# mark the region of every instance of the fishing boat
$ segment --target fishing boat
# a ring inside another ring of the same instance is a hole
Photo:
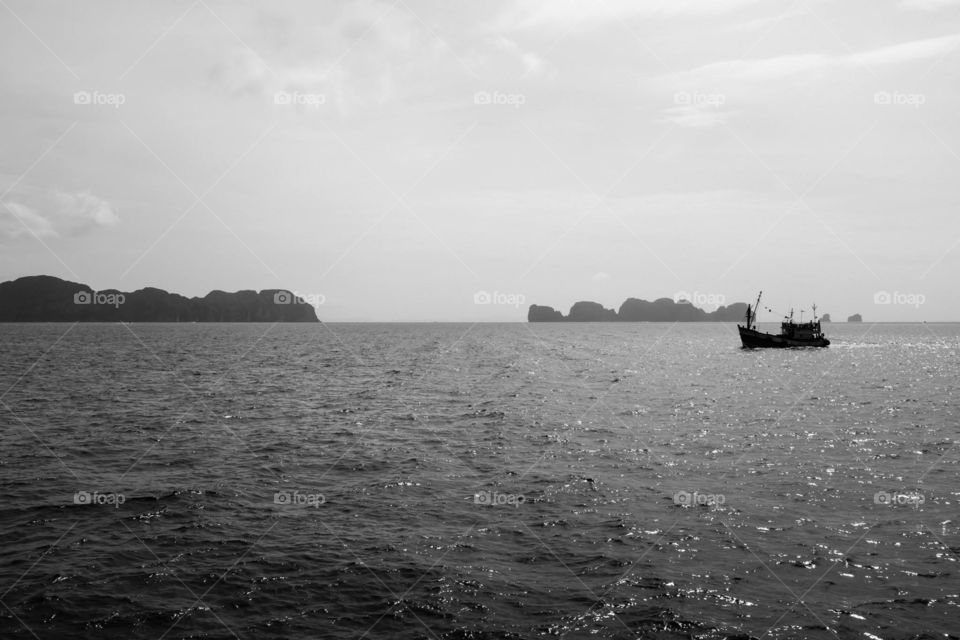
[[[803,347],[827,347],[831,342],[823,336],[819,319],[816,316],[816,305],[813,305],[814,321],[797,323],[793,321],[793,310],[781,325],[781,331],[779,335],[761,332],[756,329],[756,316],[759,308],[762,291],[761,291],[753,308],[748,304],[746,315],[746,326],[738,325],[739,334],[744,348],[780,348]]]

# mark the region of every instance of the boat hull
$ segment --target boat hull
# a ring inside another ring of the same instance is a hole
[[[798,339],[786,337],[772,334],[764,333],[738,325],[741,340],[744,348],[787,348],[810,347],[826,347],[831,343],[827,338]]]

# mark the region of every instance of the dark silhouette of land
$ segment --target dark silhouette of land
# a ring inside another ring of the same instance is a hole
[[[848,323],[853,323],[862,322],[862,316],[859,314],[855,314],[848,317],[847,320]]]
[[[747,303],[739,302],[726,306],[721,306],[712,312],[707,312],[686,301],[675,302],[672,298],[661,298],[651,302],[642,299],[628,298],[618,310],[606,309],[599,303],[587,301],[581,301],[574,304],[567,316],[549,306],[530,305],[527,322],[718,322],[734,322],[742,320],[746,315]]]
[[[318,322],[314,307],[296,298],[287,290],[244,290],[233,293],[216,290],[201,298],[188,298],[156,288],[146,288],[127,293],[114,290],[95,291],[86,284],[71,282],[50,276],[29,276],[0,283],[0,322],[275,322]]]

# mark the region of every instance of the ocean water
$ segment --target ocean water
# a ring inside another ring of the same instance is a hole
[[[233,325],[7,324],[0,334],[0,638],[51,638],[944,638],[960,636],[960,410],[960,324],[827,325],[829,349],[742,351],[734,324],[413,324]]]

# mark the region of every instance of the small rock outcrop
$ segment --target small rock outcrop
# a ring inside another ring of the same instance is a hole
[[[531,305],[528,314],[528,322],[684,322],[701,322],[705,321],[734,322],[742,320],[746,315],[747,304],[740,302],[718,307],[714,312],[707,312],[684,300],[677,302],[670,298],[660,298],[652,302],[635,298],[629,298],[621,304],[619,310],[607,309],[597,302],[581,301],[574,304],[567,316],[549,306]]]
[[[547,306],[531,305],[528,312],[528,322],[557,322],[566,320],[561,312],[555,310],[551,307]]]
[[[573,305],[566,319],[571,322],[592,322],[617,321],[617,312],[612,309],[606,309],[599,303],[587,301],[579,301]]]

